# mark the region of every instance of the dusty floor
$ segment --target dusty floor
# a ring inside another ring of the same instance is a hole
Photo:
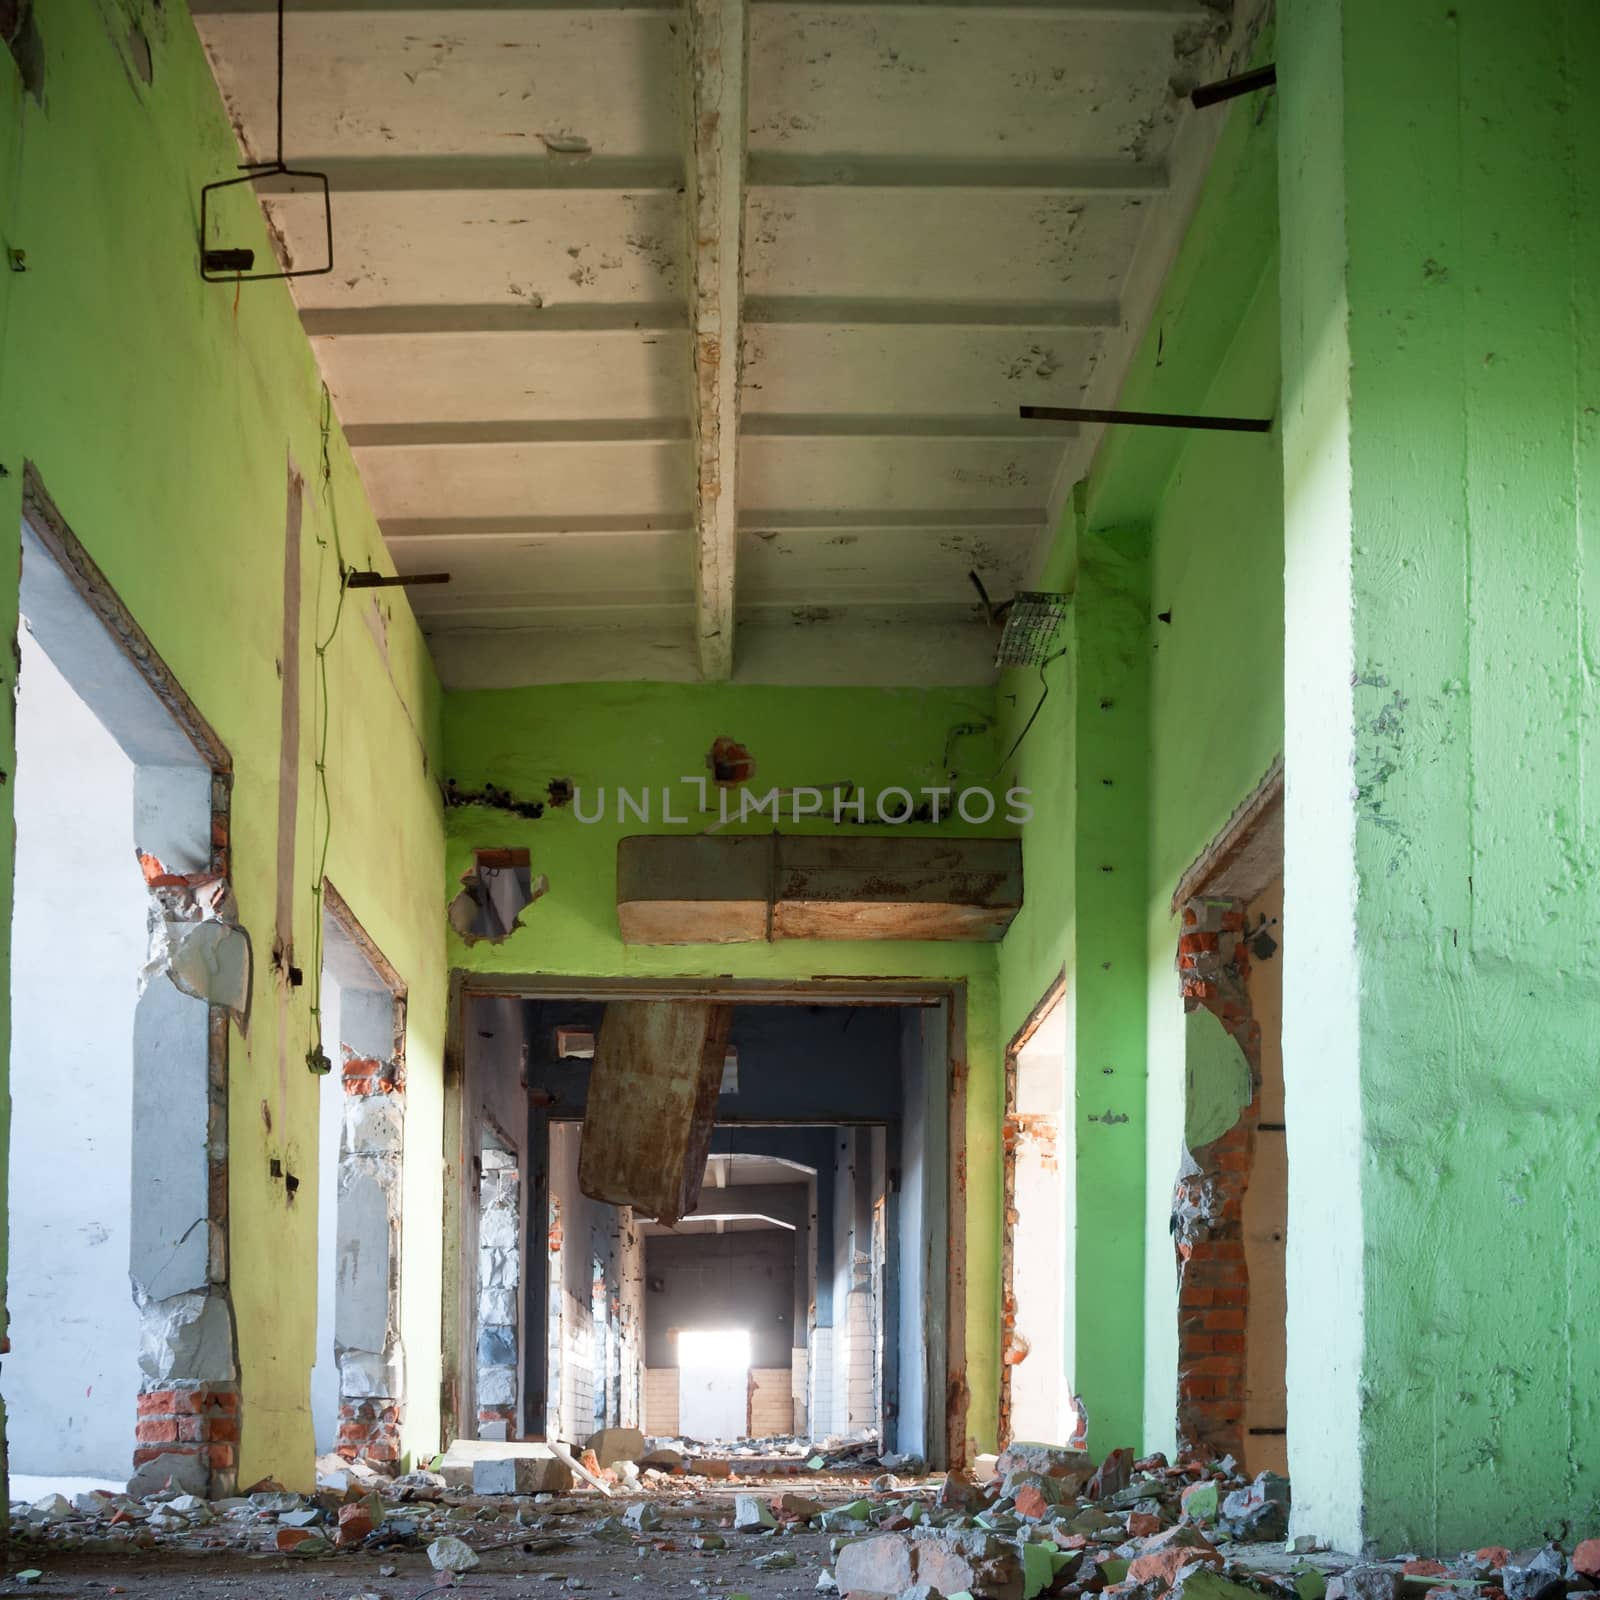
[[[456,1591],[488,1597],[539,1597],[572,1590],[600,1597],[650,1596],[715,1597],[743,1593],[755,1600],[814,1594],[819,1573],[829,1565],[830,1534],[801,1530],[776,1535],[736,1533],[729,1525],[736,1494],[757,1494],[765,1499],[796,1487],[793,1476],[744,1480],[736,1486],[680,1500],[667,1494],[658,1499],[663,1527],[618,1543],[597,1539],[591,1530],[609,1508],[596,1497],[574,1497],[581,1510],[547,1528],[502,1531],[489,1528],[471,1538],[482,1564],[459,1578],[434,1571],[423,1551],[355,1552],[302,1559],[270,1553],[194,1549],[103,1553],[19,1538],[6,1553],[0,1597],[125,1595],[180,1600],[224,1600],[226,1596],[265,1600],[417,1600]],[[806,1483],[806,1492],[825,1505],[846,1503],[864,1492],[863,1482]],[[779,1549],[794,1552],[796,1567],[766,1572],[751,1563]],[[725,1550],[695,1551],[689,1540],[706,1533],[721,1534]],[[43,1575],[30,1585],[18,1584],[15,1574],[32,1568]],[[565,1542],[557,1549],[541,1548],[557,1537]]]

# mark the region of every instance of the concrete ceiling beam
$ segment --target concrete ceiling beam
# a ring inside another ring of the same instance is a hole
[[[692,153],[688,198],[691,321],[694,341],[695,495],[697,523],[695,637],[702,675],[706,681],[726,681],[733,671],[735,557],[738,531],[737,488],[749,24],[746,0],[688,0],[688,33]]]
[[[847,8],[853,12],[877,10],[903,10],[953,12],[974,12],[989,16],[1050,14],[1090,21],[1175,23],[1210,20],[1216,11],[1201,0],[752,0],[752,4],[767,8],[803,5],[803,9]]]
[[[383,337],[506,333],[529,334],[632,334],[684,330],[687,326],[686,308],[670,302],[653,303],[595,303],[405,306],[399,305],[311,308],[302,312],[302,324],[309,337]]]
[[[385,518],[381,526],[387,543],[441,539],[514,541],[542,535],[569,535],[587,537],[642,534],[673,534],[689,531],[695,524],[688,513],[639,513],[631,514],[512,514],[490,517],[423,518]]]
[[[364,451],[421,447],[477,447],[528,444],[662,443],[689,440],[692,426],[687,416],[444,423],[433,422],[352,424],[344,430],[351,448]],[[868,415],[775,413],[744,413],[740,420],[744,437],[803,439],[854,438],[1036,441],[1045,434],[1072,438],[1079,430],[1077,424],[1026,421],[1014,415],[938,416],[881,413]],[[520,525],[512,533],[530,531]]]
[[[821,533],[899,531],[993,531],[999,529],[1037,529],[1045,513],[1042,507],[1010,508],[924,508],[821,509],[750,511],[737,518],[738,532]],[[586,537],[643,534],[673,535],[696,527],[692,516],[664,514],[630,516],[531,514],[476,518],[389,518],[382,522],[384,538],[391,546],[426,540],[466,540],[513,543],[534,536],[567,534]]]
[[[1145,196],[1163,191],[1169,183],[1164,165],[1115,160],[1064,160],[796,154],[774,151],[751,152],[748,163],[748,182],[752,188],[848,187],[895,189],[993,190],[1004,189],[1057,193]]]
[[[683,163],[676,157],[636,156],[606,156],[554,153],[544,155],[340,156],[295,155],[294,167],[326,175],[334,193],[421,193],[441,191],[497,191],[501,190],[623,192],[680,191],[684,185]],[[320,187],[294,175],[270,174],[256,179],[256,192],[264,197],[319,192]]]
[[[458,12],[644,12],[681,11],[684,0],[472,0],[457,8]],[[284,0],[286,14],[332,15],[419,11],[418,0]],[[192,0],[189,9],[192,15],[221,17],[275,13],[278,0]]]
[[[1121,327],[1121,312],[1115,301],[1074,302],[972,301],[941,301],[893,298],[852,298],[802,295],[747,296],[743,313],[746,325],[804,324],[849,327],[903,326],[975,329],[1048,328],[1111,330]]]
[[[691,437],[688,417],[646,417],[504,422],[355,424],[345,429],[348,444],[358,450],[402,449],[422,446],[462,448],[523,444],[657,443],[683,441]]]
[[[746,413],[740,419],[745,437],[804,439],[855,438],[1036,441],[1039,424],[1006,415],[927,415],[880,413],[861,415],[842,413]],[[1057,437],[1066,437],[1078,424],[1056,423]]]

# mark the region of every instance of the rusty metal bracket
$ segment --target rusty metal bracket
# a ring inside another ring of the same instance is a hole
[[[286,163],[283,152],[284,54],[284,0],[277,0],[276,154],[273,161],[240,163],[241,176],[204,185],[201,190],[199,229],[201,279],[207,282],[232,283],[289,279],[332,273],[334,263],[330,181],[325,173],[293,168]],[[325,245],[325,261],[321,266],[268,272],[253,272],[254,251],[246,247],[213,247],[208,244],[210,199],[213,193],[273,176],[309,179],[320,185],[323,202]]]

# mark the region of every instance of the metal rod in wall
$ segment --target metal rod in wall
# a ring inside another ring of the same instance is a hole
[[[1270,432],[1272,419],[1247,418],[1089,408],[1024,405],[1019,408],[1020,417],[1031,420],[1068,421],[1154,427],[1261,433]]]
[[[1197,109],[1202,109],[1260,89],[1275,86],[1277,81],[1275,63],[1264,66],[1196,88],[1191,94],[1191,104]]]
[[[413,586],[444,584],[451,582],[451,574],[441,572],[390,576],[370,571],[351,571],[346,578],[346,588],[364,588],[408,587]]]

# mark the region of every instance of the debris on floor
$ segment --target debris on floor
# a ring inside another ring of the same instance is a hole
[[[565,1447],[462,1441],[438,1461],[450,1469],[383,1477],[359,1465],[322,1461],[315,1495],[296,1494],[267,1481],[238,1496],[213,1502],[169,1489],[139,1498],[100,1491],[12,1505],[12,1580],[44,1593],[93,1588],[137,1596],[174,1593],[164,1555],[213,1558],[184,1564],[184,1593],[205,1594],[208,1580],[272,1597],[306,1594],[304,1587],[275,1587],[271,1574],[302,1574],[314,1589],[391,1600],[462,1586],[516,1594],[498,1583],[535,1581],[615,1596],[633,1582],[641,1595],[753,1600],[822,1592],[853,1600],[1034,1600],[1041,1596],[1127,1600],[1551,1600],[1600,1589],[1600,1540],[1519,1553],[1488,1547],[1447,1562],[1407,1555],[1367,1562],[1288,1537],[1289,1480],[1268,1472],[1247,1481],[1232,1461],[1176,1464],[1119,1450],[1100,1463],[1072,1448],[1020,1443],[968,1472],[927,1477],[920,1461],[876,1454],[872,1441],[813,1447],[803,1461],[843,1455],[846,1466],[811,1468],[802,1493],[790,1474],[742,1470],[792,1453],[793,1441],[755,1440],[749,1457],[722,1458],[725,1476],[691,1472],[697,1441],[649,1441],[612,1430],[573,1458],[583,1475],[565,1473]],[[485,1493],[481,1485],[536,1482],[554,1468],[567,1476],[563,1491]],[[86,1563],[116,1580],[83,1578]]]

